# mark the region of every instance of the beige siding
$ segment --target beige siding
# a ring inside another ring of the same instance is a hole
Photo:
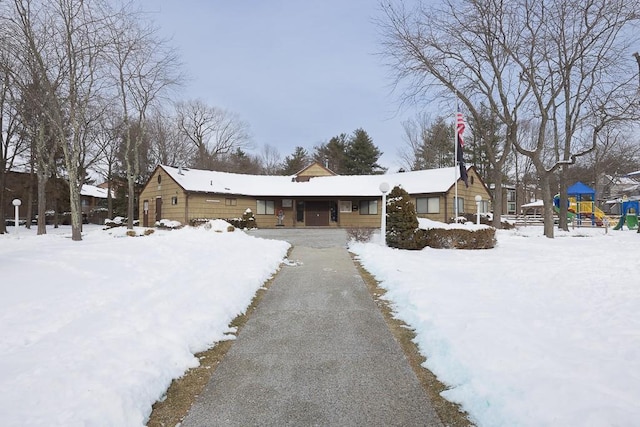
[[[467,189],[462,180],[458,180],[458,197],[464,198],[464,208],[459,214],[471,213],[472,214],[476,212],[475,196],[480,195],[485,201],[490,200],[490,194],[475,171],[475,169],[470,169],[468,178],[469,186]],[[447,195],[447,218],[442,221],[448,222],[453,219],[454,213],[454,204],[455,190],[452,186]]]
[[[328,170],[317,163],[314,163],[299,173],[298,177],[311,177],[326,176],[330,176],[335,175]]]
[[[344,198],[339,200],[342,202],[351,202],[352,208],[351,212],[340,212],[340,203],[338,203],[338,225],[345,228],[354,227],[373,228],[377,228],[381,226],[381,215],[382,203],[381,198],[370,198],[355,197],[351,198]],[[362,214],[359,209],[361,201],[369,201],[372,200],[377,200],[377,214]]]
[[[256,217],[256,225],[261,228],[275,228],[278,222],[277,215],[281,209],[284,214],[283,226],[288,227],[305,227],[305,221],[298,222],[296,209],[299,202],[315,202],[320,201],[335,202],[338,208],[338,222],[329,222],[329,227],[358,227],[379,228],[381,223],[381,197],[361,197],[337,198],[327,197],[305,198],[262,197],[258,199],[274,201],[274,214],[257,214],[257,197],[220,194],[185,193],[180,186],[167,175],[161,168],[157,168],[140,195],[140,222],[143,223],[143,204],[146,199],[149,203],[149,225],[153,226],[156,216],[156,202],[158,198],[162,200],[161,219],[175,220],[187,225],[191,219],[223,219],[240,218],[248,207]],[[473,169],[469,171],[470,188],[466,188],[461,180],[458,186],[458,196],[464,198],[464,213],[472,213],[476,212],[475,197],[478,193],[485,200],[489,199],[488,191]],[[411,195],[414,205],[417,197],[440,197],[440,212],[436,214],[420,214],[419,216],[448,223],[453,217],[453,208],[454,188],[452,187],[446,195],[438,194]],[[361,200],[378,200],[377,214],[361,214],[359,207]],[[351,202],[351,212],[340,212],[340,201]],[[317,172],[312,165],[307,171],[315,173],[326,172],[326,170],[319,166]],[[162,177],[158,183],[158,176]]]
[[[427,213],[417,213],[417,217],[429,219],[434,221],[445,222],[446,211],[445,202],[445,198],[443,195],[435,194],[423,194],[421,195],[416,195],[411,198],[412,203],[417,206],[416,198],[425,198],[438,197],[439,201],[439,212],[426,214]]]
[[[144,211],[144,201],[149,201],[149,225],[152,227],[156,219],[156,201],[158,198],[162,200],[161,213],[161,219],[166,219],[175,220],[185,224],[185,203],[186,201],[185,194],[181,187],[174,181],[161,169],[157,168],[140,195],[139,202],[140,222],[142,226]],[[172,197],[177,197],[177,204],[172,204]]]

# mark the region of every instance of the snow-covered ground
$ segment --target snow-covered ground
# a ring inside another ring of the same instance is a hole
[[[105,231],[95,226],[86,226],[82,242],[70,241],[70,227],[48,228],[48,235],[35,236],[35,229],[0,236],[0,425],[9,426],[143,426],[151,410],[151,405],[162,396],[172,379],[199,363],[192,353],[204,350],[216,341],[233,338],[228,329],[229,322],[246,309],[257,289],[276,272],[289,247],[288,243],[251,237],[240,231],[230,233],[214,232],[227,227],[215,223],[211,229],[156,230],[151,236],[125,237],[123,227]]]
[[[245,309],[258,287],[275,272],[288,251],[288,243],[253,238],[241,232],[219,233],[203,228],[156,232],[146,237],[124,237],[124,229],[86,228],[83,242],[71,242],[68,226],[37,237],[34,230],[0,236],[0,412],[3,426],[143,426],[152,406],[173,379],[199,362],[191,355],[228,336],[228,322]],[[399,316],[417,330],[417,343],[428,358],[427,366],[451,387],[444,395],[461,404],[479,426],[632,426],[640,420],[640,272],[637,262],[640,235],[630,231],[610,231],[606,236],[603,229],[577,229],[551,240],[541,236],[542,228],[535,227],[499,232],[497,248],[483,251],[447,250],[399,251],[375,243],[353,244],[351,248],[388,291]]]
[[[352,245],[351,249],[388,292],[385,297],[392,301],[398,316],[417,331],[416,342],[427,359],[426,366],[451,388],[443,394],[450,400],[460,403],[478,426],[631,426],[640,424],[640,269],[638,262],[640,235],[633,231],[610,231],[606,235],[603,229],[576,229],[568,233],[556,232],[556,239],[543,238],[541,226],[497,232],[498,244],[495,249],[478,251],[426,249],[414,252],[391,249],[374,243]]]

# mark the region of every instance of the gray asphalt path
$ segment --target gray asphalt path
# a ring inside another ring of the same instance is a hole
[[[343,230],[262,230],[251,233],[267,238],[281,238],[295,245],[289,259],[296,265],[284,265],[258,307],[242,330],[231,349],[217,368],[203,394],[199,397],[180,427],[228,426],[442,426],[427,397],[366,288],[346,249],[346,235]]]

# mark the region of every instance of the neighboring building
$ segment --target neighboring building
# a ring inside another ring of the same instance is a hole
[[[507,184],[502,184],[502,205],[500,209],[501,215],[518,215],[524,213],[523,205],[528,204],[540,197],[540,191],[536,188],[532,186],[514,185],[506,183]],[[495,194],[495,184],[490,185],[492,195]],[[491,207],[495,210],[495,206]]]
[[[454,167],[449,168],[380,175],[359,175],[355,176],[337,175],[315,162],[295,175],[281,176],[247,175],[173,167],[158,165],[140,194],[140,223],[146,227],[162,219],[174,220],[186,224],[198,219],[224,219],[239,218],[248,208],[254,213],[257,227],[270,228],[277,226],[279,213],[284,215],[282,226],[290,227],[379,227],[381,220],[381,204],[382,194],[379,189],[380,183],[387,182],[391,188],[399,184],[411,195],[419,216],[448,223],[454,217]],[[458,188],[459,214],[476,212],[475,196],[480,195],[486,202],[491,195],[474,168],[468,168],[469,188],[459,179]]]
[[[81,189],[81,206],[83,221],[96,224],[103,224],[107,216],[107,208],[108,190],[100,187],[87,184],[84,184]]]
[[[32,203],[31,215],[36,216],[38,207],[36,178],[29,173],[10,171],[6,174],[5,196],[3,209],[6,220],[14,220],[14,208],[11,202],[16,198],[21,200],[20,215],[21,220],[25,220],[28,213],[27,204],[30,192],[33,198]],[[102,224],[107,213],[102,213],[102,208],[106,208],[107,196],[107,190],[91,185],[84,184],[81,190],[81,208],[84,220]],[[68,183],[60,178],[52,178],[47,182],[46,191],[46,200],[47,222],[53,222],[53,216],[49,217],[49,213],[53,214],[56,210],[60,213],[69,212],[69,196]],[[60,221],[65,223],[65,218]]]
[[[598,179],[596,186],[596,192],[598,195],[598,201],[602,203],[610,200],[640,195],[640,182],[631,176],[611,176],[613,175],[602,174]]]

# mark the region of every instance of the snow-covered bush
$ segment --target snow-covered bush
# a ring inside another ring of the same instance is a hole
[[[398,186],[392,189],[387,198],[386,238],[386,242],[388,246],[401,249],[420,250],[426,246],[425,231],[418,228],[418,221],[415,208],[407,191]]]
[[[161,219],[160,221],[156,221],[154,225],[158,228],[167,229],[177,229],[182,227],[181,223],[177,221],[165,219]]]
[[[235,231],[235,227],[227,221],[219,219],[211,220],[205,223],[203,227],[207,230],[211,230],[217,232],[231,232]]]

